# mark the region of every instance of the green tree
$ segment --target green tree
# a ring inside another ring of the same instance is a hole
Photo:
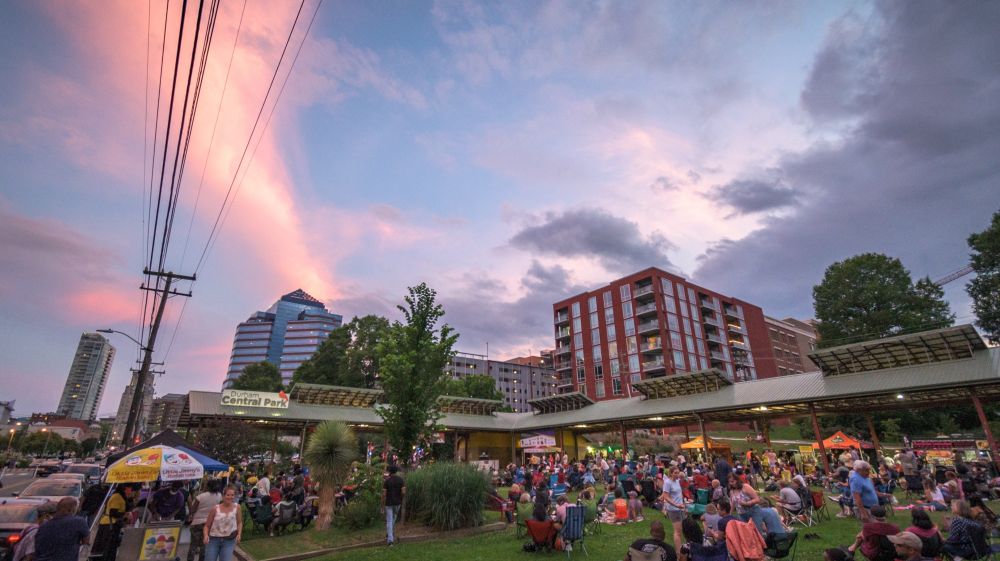
[[[405,324],[398,321],[393,323],[378,346],[381,385],[384,391],[385,405],[377,410],[384,421],[384,433],[403,459],[409,457],[409,453],[422,437],[427,437],[440,415],[436,401],[441,392],[445,377],[444,368],[453,356],[452,348],[458,336],[448,324],[437,325],[444,315],[443,307],[435,302],[436,292],[423,283],[415,287],[409,287],[404,306],[398,306],[405,319]]]
[[[63,438],[58,434],[54,432],[41,430],[27,435],[22,439],[20,447],[21,452],[27,454],[39,455],[43,454],[48,455],[57,455],[63,448]]]
[[[98,438],[88,438],[81,443],[82,455],[87,456],[92,455],[98,447],[100,442]]]
[[[971,235],[968,240],[971,251],[971,265],[977,276],[967,284],[966,289],[973,301],[973,309],[977,318],[977,325],[984,331],[991,344],[1000,344],[1000,211],[994,213],[990,226],[986,230]]]
[[[326,421],[318,425],[310,437],[303,458],[305,464],[310,468],[312,479],[320,484],[319,499],[319,508],[316,525],[318,530],[325,530],[330,527],[335,499],[336,488],[348,474],[351,463],[356,458],[357,439],[351,428],[341,421]]]
[[[360,318],[355,317],[348,325],[351,336],[351,343],[347,350],[346,357],[347,378],[351,380],[359,380],[363,381],[363,387],[373,388],[377,385],[380,365],[378,349],[378,345],[384,337],[390,326],[389,321],[385,318],[374,315],[367,315]]]
[[[233,382],[231,389],[241,390],[269,392],[276,392],[283,389],[282,380],[278,368],[271,363],[266,361],[250,364],[245,367],[242,372]]]
[[[312,356],[298,367],[293,375],[292,381],[296,383],[308,383],[341,386],[357,386],[349,383],[343,378],[346,370],[346,352],[350,342],[350,330],[346,325],[333,330]]]
[[[236,420],[219,421],[212,426],[198,429],[194,437],[194,443],[208,452],[212,457],[230,465],[238,465],[243,460],[255,455],[263,454],[270,451],[271,440],[260,430]]]
[[[954,319],[940,289],[928,279],[923,279],[914,284],[909,273],[898,259],[875,253],[866,253],[835,263],[827,268],[822,282],[813,288],[815,314],[818,321],[819,347],[830,347],[864,340],[881,338],[907,332],[950,326]]]
[[[442,395],[483,399],[503,400],[503,396],[496,388],[496,383],[492,377],[485,375],[469,375],[459,379],[446,379]]]

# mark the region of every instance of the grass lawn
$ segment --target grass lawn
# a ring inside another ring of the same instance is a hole
[[[401,543],[390,548],[382,546],[357,549],[315,558],[322,561],[399,560],[443,561],[471,559],[489,561],[508,561],[512,558],[530,559],[532,554],[522,552],[521,548],[526,539],[517,539],[512,526],[502,531],[462,537],[445,537],[430,541]],[[384,535],[384,527],[378,526],[367,530],[349,532],[337,529],[321,532],[309,530],[278,538],[247,539],[242,547],[259,561],[276,556],[359,542],[381,540]],[[600,535],[587,537],[585,543],[591,559],[600,560],[622,559],[630,543],[636,539],[649,536],[649,524],[651,520],[662,520],[667,530],[667,541],[672,542],[671,524],[661,513],[647,509],[645,521],[620,526],[602,525]],[[820,560],[824,549],[836,546],[845,546],[853,542],[861,526],[854,518],[843,519],[833,518],[811,528],[796,528],[799,533],[796,558],[802,560]],[[903,529],[910,523],[910,511],[895,511],[895,517],[887,520]],[[807,533],[817,533],[822,539],[807,540],[802,537]],[[491,523],[497,521],[497,512],[487,514],[486,522]],[[838,510],[837,505],[829,501],[828,508],[832,517]],[[940,527],[942,514],[932,513],[932,517]],[[573,553],[575,557],[586,558],[579,547]],[[427,529],[411,528],[413,533],[425,533]]]

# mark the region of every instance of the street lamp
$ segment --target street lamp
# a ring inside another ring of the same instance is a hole
[[[46,455],[47,451],[47,447],[52,434],[51,431],[49,431],[47,427],[41,429],[42,432],[46,432],[47,434],[44,447],[43,448],[42,457],[44,458]]]
[[[9,429],[10,436],[7,449],[7,454],[9,454],[11,450],[12,442],[16,431],[14,428],[10,428],[12,429]]]
[[[96,329],[97,332],[110,334],[115,333],[122,335],[126,337],[135,343],[140,347],[140,350],[145,352],[147,350],[145,346],[139,341],[130,335],[124,332],[108,328],[109,329]]]

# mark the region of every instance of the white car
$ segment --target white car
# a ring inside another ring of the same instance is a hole
[[[97,464],[75,463],[66,468],[64,473],[73,474],[81,474],[85,476],[85,485],[92,485],[100,482],[102,471],[101,467]]]
[[[45,499],[56,502],[65,497],[73,497],[79,501],[82,494],[83,484],[79,481],[68,479],[57,479],[51,479],[37,480],[33,482],[18,495],[18,498],[27,499]]]
[[[49,476],[48,480],[58,480],[62,479],[76,481],[80,482],[82,484],[86,485],[86,475],[81,473],[60,472],[62,473],[56,473]]]

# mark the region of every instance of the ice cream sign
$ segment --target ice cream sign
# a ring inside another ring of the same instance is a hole
[[[289,406],[289,396],[283,391],[275,393],[227,389],[222,392],[221,405],[233,407],[247,407],[268,408],[287,409]]]

